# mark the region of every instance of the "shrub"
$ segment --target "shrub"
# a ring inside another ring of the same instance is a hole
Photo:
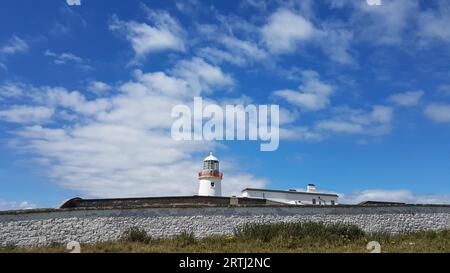
[[[148,235],[146,231],[142,229],[136,227],[132,227],[124,232],[121,237],[121,241],[134,242],[142,243],[146,244],[150,242],[152,238],[150,237],[152,236]]]
[[[0,246],[0,253],[3,252],[11,252],[17,249],[18,247],[14,244],[8,244],[5,246]]]
[[[173,240],[176,244],[176,245],[180,247],[184,247],[197,244],[197,240],[193,232],[191,232],[183,231],[183,232],[175,236],[174,236]]]
[[[53,241],[49,243],[48,246],[52,248],[62,248],[66,246],[64,243],[60,242]]]

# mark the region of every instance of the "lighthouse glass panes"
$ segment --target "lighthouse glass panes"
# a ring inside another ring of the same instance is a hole
[[[217,170],[218,172],[219,168],[219,163],[218,161],[208,160],[206,161],[204,161],[203,169],[206,170]]]

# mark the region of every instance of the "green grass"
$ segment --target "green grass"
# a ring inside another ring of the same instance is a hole
[[[250,242],[253,241],[260,241],[266,243],[273,244],[277,246],[290,246],[291,248],[297,246],[315,244],[313,245],[333,244],[337,245],[352,242],[362,238],[365,234],[358,226],[338,224],[330,225],[326,225],[319,223],[308,222],[306,223],[287,223],[265,224],[248,224],[235,230],[235,237],[241,240]]]
[[[381,252],[450,252],[450,230],[421,232],[392,235],[378,233],[374,234],[367,234],[356,226],[339,224],[331,225],[316,223],[278,223],[276,224],[249,224],[236,229],[233,236],[211,236],[200,239],[196,238],[192,232],[185,231],[178,235],[170,238],[160,239],[151,238],[145,231],[135,228],[130,229],[124,233],[119,241],[113,242],[104,242],[91,245],[81,245],[81,252],[348,252],[370,252],[366,248],[368,242],[377,241],[381,244]],[[12,246],[0,248],[0,252],[68,252],[64,246],[55,244],[47,247],[35,248],[19,248]]]

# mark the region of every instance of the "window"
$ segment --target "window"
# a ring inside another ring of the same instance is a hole
[[[316,199],[312,199],[312,204],[315,205],[316,203]]]
[[[215,185],[215,183],[213,182],[211,182],[211,187],[214,187]]]
[[[335,205],[335,201],[333,200],[331,200],[331,205]]]
[[[204,170],[219,170],[219,162],[217,161],[205,161],[203,167]]]

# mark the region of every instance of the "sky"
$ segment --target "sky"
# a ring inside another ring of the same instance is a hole
[[[365,0],[281,1],[246,0],[240,1],[185,0],[181,1],[59,0],[44,1],[4,0],[0,12],[0,210],[46,207],[55,207],[65,199],[76,197],[88,198],[195,195],[198,187],[197,173],[202,167],[202,160],[211,150],[220,160],[224,177],[222,185],[224,195],[239,195],[241,190],[248,187],[279,189],[304,189],[308,183],[315,183],[319,190],[339,193],[341,203],[355,203],[367,200],[384,200],[414,203],[450,203],[450,2],[445,0],[395,0],[369,1]],[[280,144],[276,151],[262,152],[258,141],[175,141],[170,134],[172,123],[171,109],[178,104],[190,105],[197,95],[212,104],[280,105]]]

